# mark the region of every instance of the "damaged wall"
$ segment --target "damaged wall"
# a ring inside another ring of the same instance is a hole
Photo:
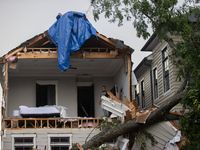
[[[100,105],[99,104],[100,98],[100,94],[102,90],[102,86],[106,86],[106,88],[108,91],[114,86],[113,77],[95,77],[94,80],[94,84],[95,100],[95,117],[100,117],[104,115],[103,112],[103,111]]]
[[[120,68],[114,76],[114,84],[118,86],[118,91],[120,95],[120,98],[123,102],[123,98],[125,95],[128,99],[129,97],[129,91],[128,86],[129,88],[128,83],[128,74],[124,74],[124,70],[123,63]],[[122,93],[121,91],[122,89]]]
[[[25,105],[29,107],[35,107],[36,105],[36,80],[58,80],[58,105],[60,105],[64,106],[68,108],[67,112],[68,116],[75,117],[76,117],[77,113],[76,109],[69,109],[77,106],[77,98],[76,87],[75,78],[55,78],[29,77],[9,77],[9,85],[8,104],[8,117],[12,117],[13,113],[13,110],[19,110],[19,106],[21,105]]]
[[[77,91],[76,78],[74,77],[57,77],[53,78],[41,77],[9,77],[9,89],[8,100],[7,117],[11,118],[12,116],[13,118],[13,110],[19,110],[19,106],[21,105],[25,105],[29,107],[35,107],[36,105],[36,81],[39,80],[51,80],[58,81],[58,105],[64,106],[68,108],[67,112],[68,116],[73,117],[77,117]],[[100,94],[102,90],[102,86],[105,85],[109,91],[114,85],[113,78],[114,77],[94,77],[94,101],[95,113],[95,117],[100,117],[104,114],[99,103],[100,98]]]

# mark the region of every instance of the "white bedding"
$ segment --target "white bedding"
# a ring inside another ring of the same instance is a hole
[[[52,106],[53,107],[31,107],[23,106],[19,106],[20,110],[20,114],[27,115],[29,114],[34,115],[38,115],[42,114],[40,115],[53,114],[60,114],[60,117],[64,117],[63,118],[67,117],[66,109],[68,108],[61,106],[61,112],[56,108]]]
[[[49,114],[56,113],[60,113],[59,110],[54,107],[31,107],[23,106],[19,106],[20,110],[20,114]]]

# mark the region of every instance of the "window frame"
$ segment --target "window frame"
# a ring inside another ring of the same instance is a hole
[[[144,78],[142,78],[142,80],[140,82],[141,98],[141,108],[144,109],[145,109],[146,105],[145,98],[145,89]],[[142,84],[141,83],[143,82],[143,87]],[[143,88],[143,91],[142,89]],[[144,93],[143,94],[143,92],[144,92]]]
[[[51,150],[51,145],[60,145],[58,146],[65,145],[69,145],[69,149],[73,148],[72,147],[72,134],[47,134],[48,142],[48,150]],[[69,144],[61,144],[63,143],[59,144],[51,144],[51,137],[69,137]]]
[[[158,69],[157,65],[153,67],[152,70],[152,74],[153,88],[153,98],[154,102],[158,100],[159,98],[159,94],[158,81]],[[157,97],[155,97],[155,79],[154,72],[155,68],[157,70],[156,75],[157,77],[156,81],[157,79]]]
[[[169,61],[169,55],[168,48],[168,44],[165,44],[161,50],[161,54],[162,66],[162,72],[163,76],[162,74],[163,78],[162,76],[163,84],[163,95],[166,95],[169,91],[170,93],[171,88],[170,79],[170,75],[169,66],[170,68]],[[166,68],[165,63],[167,60],[168,62],[168,67],[167,65],[168,69],[168,73],[166,75],[165,68]],[[166,82],[166,78],[167,80],[166,76],[168,76],[168,82],[169,86],[167,90],[166,88],[166,84],[165,86]],[[164,59],[163,57],[164,51],[166,51],[167,55]]]
[[[55,85],[55,91],[56,89],[55,94],[55,102],[57,106],[58,104],[58,80],[36,80],[36,83],[40,85]]]
[[[12,141],[12,150],[15,150],[15,146],[29,146],[30,145],[34,147],[32,148],[36,148],[36,134],[13,134],[11,135]],[[27,138],[28,137],[33,137],[33,144],[23,144],[21,145],[15,144],[14,140],[16,139],[14,138]]]

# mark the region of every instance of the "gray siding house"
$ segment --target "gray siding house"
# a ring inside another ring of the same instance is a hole
[[[172,53],[172,49],[169,47],[168,43],[164,41],[160,42],[158,38],[155,33],[154,33],[140,51],[147,52],[153,52],[143,59],[140,63],[135,69],[134,72],[137,79],[138,84],[133,86],[133,98],[135,98],[137,103],[140,110],[147,110],[153,107],[158,107],[166,103],[171,96],[175,94],[181,84],[181,81],[177,81],[177,73],[178,69],[172,63],[170,60],[170,54]],[[145,130],[153,135],[155,139],[158,143],[154,147],[147,139],[146,144],[146,148],[152,150],[156,150],[163,149],[168,141],[172,139],[177,133],[169,127],[166,122],[159,122],[145,128]],[[179,114],[183,107],[179,104],[171,108],[170,112]],[[134,145],[134,149],[140,149],[141,145],[138,141]],[[174,36],[172,38],[177,42],[181,39]]]
[[[175,93],[181,84],[181,82],[177,80],[177,75],[178,67],[177,69],[175,65],[173,65],[170,59],[170,55],[172,51],[170,47],[167,42],[164,41],[160,42],[158,38],[155,33],[154,33],[147,42],[141,50],[141,51],[146,52],[152,52],[149,56],[145,57],[135,69],[134,72],[138,82],[138,84],[133,86],[133,96],[136,100],[140,109],[148,109],[152,107],[154,105],[158,106],[161,105],[167,101],[167,99]],[[173,38],[175,41],[179,41],[181,39],[174,36]]]
[[[109,91],[117,84],[120,100],[125,96],[130,100],[132,99],[131,80],[131,54],[135,51],[121,41],[105,37],[97,32],[98,41],[94,36],[87,40],[79,50],[70,56],[70,67],[65,71],[61,72],[58,67],[57,62],[57,47],[51,43],[46,34],[47,33],[43,33],[28,40],[6,54],[0,58],[2,72],[1,76],[3,96],[2,97],[3,101],[2,110],[3,119],[2,126],[3,133],[2,140],[2,149],[7,150],[25,150],[31,148],[54,150],[55,149],[70,149],[73,143],[78,143],[83,144],[86,138],[91,131],[98,123],[101,116],[103,116],[103,112],[99,104],[101,88],[104,84]],[[39,107],[44,105],[53,105],[62,106],[66,108],[67,117],[63,118],[57,117],[43,117],[42,115],[38,117],[22,117],[16,114],[19,110],[19,106],[27,108]],[[99,132],[99,130],[94,130],[90,137]]]

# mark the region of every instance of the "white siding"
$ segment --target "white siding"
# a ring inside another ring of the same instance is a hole
[[[6,130],[6,135],[7,136],[3,137],[3,150],[11,150],[12,148],[12,140],[11,135],[14,134],[36,134],[36,143],[37,149],[39,149],[43,150],[45,146],[48,147],[48,139],[47,135],[50,134],[72,134],[72,143],[77,143],[77,142],[81,145],[83,145],[84,144],[86,139],[89,134],[93,129],[93,128],[89,129],[72,129],[74,130],[68,129],[33,129],[27,130],[29,129],[23,130]],[[96,129],[91,133],[91,134],[88,140],[92,137],[100,132],[100,130]]]
[[[157,66],[158,74],[158,84],[159,98],[155,103],[156,105],[160,105],[164,104],[166,100],[170,98],[175,93],[179,86],[180,86],[181,82],[180,82],[176,80],[177,76],[177,72],[178,70],[172,63],[170,59],[169,62],[169,70],[170,86],[170,90],[168,92],[164,93],[163,84],[163,76],[162,59],[162,51],[161,51],[167,43],[165,42],[163,42],[159,44],[156,49],[153,50],[153,57],[152,66]],[[170,55],[172,53],[172,49],[168,46],[168,51]]]
[[[177,90],[181,84],[181,82],[179,81],[177,81],[177,76],[178,68],[175,67],[175,65],[173,65],[169,57],[169,70],[170,86],[170,90],[166,92],[164,92],[163,85],[163,76],[162,57],[162,49],[168,44],[164,41],[160,43],[159,43],[156,48],[152,51],[152,56],[153,58],[151,66],[152,68],[156,66],[157,67],[157,71],[158,79],[157,78],[158,84],[158,100],[155,101],[154,104],[159,105],[157,106],[164,104]],[[145,86],[146,109],[150,108],[152,103],[151,98],[151,94],[154,94],[152,93],[151,92],[151,86],[150,73],[149,69],[147,69],[143,71],[143,73],[137,79],[140,85],[140,82],[143,77],[144,78]],[[172,53],[172,49],[168,46],[168,51],[170,55]],[[174,37],[172,38],[174,38],[176,42],[180,41],[180,38]],[[135,98],[135,89],[133,85],[133,98]],[[140,105],[141,103],[141,88],[139,84],[140,94]],[[179,108],[178,108],[179,110],[181,109]]]

